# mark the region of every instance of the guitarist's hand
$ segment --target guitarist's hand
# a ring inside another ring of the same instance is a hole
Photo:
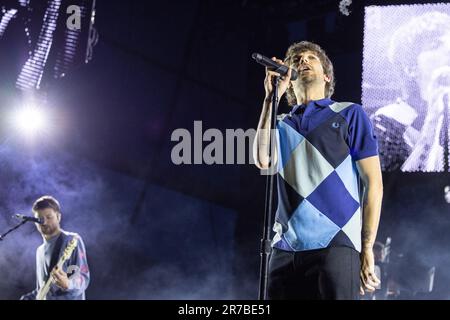
[[[55,266],[55,270],[53,270],[51,274],[56,285],[64,290],[67,290],[69,287],[69,280],[67,274],[62,270],[56,267]]]

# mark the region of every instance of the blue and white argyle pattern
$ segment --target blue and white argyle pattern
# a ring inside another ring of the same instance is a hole
[[[279,118],[277,125],[278,169],[278,208],[274,226],[275,235],[271,245],[283,250],[294,251],[312,250],[334,246],[349,246],[360,252],[361,248],[361,217],[359,179],[355,161],[378,154],[376,141],[370,121],[360,106],[352,103],[338,103],[328,99],[322,99],[306,106],[305,118],[292,112]]]

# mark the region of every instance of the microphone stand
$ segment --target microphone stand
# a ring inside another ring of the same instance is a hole
[[[274,89],[272,98],[271,119],[271,127],[269,133],[269,167],[266,180],[265,201],[264,223],[263,230],[263,235],[261,241],[260,256],[261,254],[260,266],[259,300],[267,300],[268,271],[268,266],[271,250],[271,241],[270,237],[271,231],[272,206],[273,194],[274,176],[276,172],[271,172],[270,170],[274,163],[272,157],[274,152],[273,147],[274,147],[272,134],[275,132],[278,103],[278,89],[279,77],[277,76],[273,78],[273,85]]]
[[[8,234],[16,229],[17,229],[21,226],[27,222],[27,220],[24,220],[19,223],[19,224],[14,227],[10,229],[5,233],[1,235],[0,236],[0,241],[2,241],[5,237]]]

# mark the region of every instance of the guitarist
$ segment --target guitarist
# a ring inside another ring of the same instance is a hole
[[[43,196],[35,201],[32,209],[36,218],[40,218],[43,224],[36,224],[37,228],[43,239],[43,244],[38,247],[36,251],[36,280],[37,285],[35,290],[21,297],[21,300],[35,300],[39,291],[45,284],[50,276],[54,281],[46,297],[47,300],[85,300],[85,291],[89,284],[90,276],[84,243],[78,234],[62,230],[60,226],[61,218],[61,212],[59,202],[54,198],[50,196]],[[77,244],[69,259],[63,265],[61,269],[57,269],[57,263],[70,241],[76,236]]]

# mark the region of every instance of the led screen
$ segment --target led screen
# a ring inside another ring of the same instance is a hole
[[[449,172],[449,113],[450,81],[450,4],[429,4],[427,5],[371,6],[365,8],[365,28],[364,32],[362,102],[373,123],[375,132],[378,137],[380,154],[383,170],[388,171],[400,170],[404,172]]]

